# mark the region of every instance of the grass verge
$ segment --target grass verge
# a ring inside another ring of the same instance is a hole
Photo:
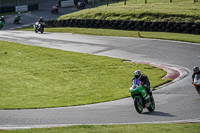
[[[14,15],[18,14],[18,12],[17,12],[9,12],[5,13],[0,13],[0,17],[1,16]],[[20,12],[21,14],[29,12],[27,11],[23,11],[25,12]]]
[[[90,19],[121,20],[132,20],[139,21],[137,20],[148,21],[172,21],[179,22],[177,21],[184,22],[200,22],[200,3],[198,0],[195,4],[193,0],[173,0],[171,4],[169,0],[147,0],[147,4],[144,3],[144,0],[127,0],[125,5],[124,6],[124,2],[115,3],[108,6],[105,5],[94,8],[82,10],[69,14],[64,15],[58,18],[59,20],[68,19]]]
[[[165,71],[151,66],[132,63],[123,63],[123,59],[119,59],[106,57],[59,50],[39,47],[31,46],[8,42],[0,41],[0,76],[0,99],[0,109],[12,109],[33,108],[56,107],[78,105],[89,104],[114,100],[130,96],[128,89],[130,85],[133,73],[136,69],[140,69],[141,71],[149,76],[151,84],[153,88],[170,81],[161,79],[166,73]]]
[[[9,12],[7,13],[0,13],[0,17],[1,16],[14,15],[18,13],[14,12]]]
[[[48,32],[58,32],[65,33],[82,34],[95,35],[110,36],[114,36],[131,37],[138,37],[138,31],[131,31],[121,30],[103,29],[85,28],[77,28],[67,27],[63,27],[61,28],[45,28],[45,31]],[[141,39],[142,38],[148,38],[159,39],[172,40],[189,42],[198,43],[200,44],[200,35],[188,34],[175,33],[159,32],[149,32],[139,31]],[[29,26],[18,30],[22,30],[29,31],[34,31],[34,30],[33,26]]]
[[[188,124],[184,123],[186,124],[142,124],[137,124],[117,125],[90,125],[76,126],[62,127],[50,128],[32,129],[20,130],[16,130],[0,131],[0,133],[146,133],[144,132],[153,133],[199,133],[200,129],[200,125],[199,123],[193,124]]]

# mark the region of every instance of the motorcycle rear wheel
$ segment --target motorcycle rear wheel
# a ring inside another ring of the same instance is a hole
[[[142,102],[142,98],[140,96],[139,98],[135,98],[134,102],[135,108],[138,113],[142,113],[143,112],[143,108],[142,104],[143,106]]]

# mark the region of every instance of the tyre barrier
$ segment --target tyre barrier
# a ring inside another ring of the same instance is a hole
[[[94,28],[113,29],[125,30],[142,31],[146,31],[165,32],[183,33],[192,34],[200,34],[200,23],[188,22],[155,22],[143,21],[139,21],[119,20],[107,20],[89,19],[69,19],[65,20],[53,20],[45,21],[46,25],[45,27],[49,28],[58,27],[71,27],[90,28]]]

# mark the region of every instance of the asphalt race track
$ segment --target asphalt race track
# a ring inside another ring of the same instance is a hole
[[[62,15],[78,11],[75,7],[59,8],[59,13],[57,14],[51,14],[51,10],[53,5],[54,5],[59,1],[57,0],[39,0],[40,2],[39,6],[39,10],[32,11],[25,13],[24,12],[21,16],[21,19],[19,23],[20,24],[13,24],[15,15],[6,15],[5,18],[6,23],[2,29],[0,30],[5,30],[19,28],[24,26],[25,25],[29,25],[34,23],[37,22],[40,17],[43,17],[44,21],[51,20],[53,20],[57,18]]]
[[[87,53],[131,60],[134,61],[142,61],[157,65],[164,65],[179,71],[181,75],[178,79],[175,79],[174,83],[161,88],[153,93],[156,103],[156,107],[155,111],[150,113],[145,109],[143,114],[138,114],[135,109],[133,104],[133,100],[129,98],[108,102],[96,104],[70,107],[39,109],[15,110],[0,110],[0,129],[32,128],[56,126],[78,125],[87,124],[117,124],[140,123],[151,123],[174,122],[200,122],[200,116],[199,109],[200,97],[191,83],[192,68],[195,66],[200,66],[200,45],[198,44],[174,41],[169,41],[153,39],[132,38],[122,37],[91,36],[87,35],[82,35],[63,33],[51,33],[37,34],[32,31],[29,32],[25,31],[20,31],[8,30],[24,24],[29,24],[38,19],[39,14],[47,14],[45,18],[53,19],[57,17],[57,15],[52,16],[49,9],[46,7],[41,7],[42,10],[31,12],[23,15],[27,18],[22,20],[22,24],[18,25],[11,24],[13,16],[8,16],[7,21],[11,25],[6,25],[0,33],[0,40],[2,40],[30,45],[46,47],[72,51]],[[58,16],[67,12],[72,12],[76,10],[75,8],[68,8],[68,10],[62,9],[60,14]]]
[[[134,61],[143,61],[159,65],[164,64],[178,70],[184,69],[187,72],[186,77],[168,86],[162,88],[153,93],[156,103],[156,110],[150,114],[146,109],[143,114],[137,114],[133,105],[133,100],[129,98],[103,103],[89,105],[69,107],[41,109],[13,110],[0,110],[0,125],[1,129],[18,127],[16,128],[40,127],[65,125],[84,124],[109,124],[155,122],[170,122],[179,120],[186,121],[200,121],[199,105],[200,97],[191,83],[192,67],[200,64],[200,45],[191,43],[180,42],[151,39],[130,38],[122,37],[91,36],[85,35],[80,35],[64,33],[51,33],[37,34],[31,31],[30,32],[22,31],[8,31],[0,31],[0,40],[15,42],[31,45],[81,52],[118,58],[128,59]]]

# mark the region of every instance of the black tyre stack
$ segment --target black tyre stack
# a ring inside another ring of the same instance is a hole
[[[91,28],[97,28],[114,29],[127,30],[142,31],[146,31],[165,32],[186,33],[189,34],[200,34],[200,23],[186,22],[157,22],[143,21],[139,21],[119,20],[107,20],[89,19],[69,19],[65,20],[50,20],[45,22],[47,28],[54,27],[72,27]]]

